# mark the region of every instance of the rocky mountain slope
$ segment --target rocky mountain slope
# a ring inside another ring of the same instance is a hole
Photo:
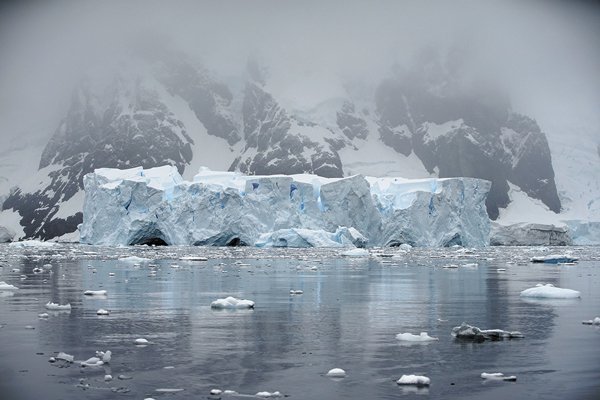
[[[533,119],[513,112],[506,97],[492,88],[463,86],[458,74],[435,58],[420,60],[412,70],[396,73],[379,83],[372,98],[356,99],[349,95],[333,110],[329,109],[331,124],[286,110],[265,84],[266,79],[251,62],[242,91],[236,92],[205,69],[180,54],[151,53],[140,58],[133,67],[89,77],[80,84],[73,94],[70,108],[43,151],[38,168],[30,180],[12,189],[3,202],[0,223],[16,232],[16,237],[54,238],[75,232],[82,221],[83,193],[83,176],[97,168],[153,167],[169,164],[189,178],[201,164],[220,169],[223,165],[249,174],[310,173],[328,177],[340,177],[363,171],[360,166],[379,161],[397,163],[397,175],[415,171],[423,176],[487,178],[493,184],[486,205],[489,216],[496,220],[501,209],[509,204],[509,182],[531,198],[539,200],[555,213],[560,211],[561,203],[557,193],[551,156],[546,137]]]

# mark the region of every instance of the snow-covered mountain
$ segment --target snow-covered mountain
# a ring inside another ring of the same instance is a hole
[[[254,63],[250,62],[242,86],[218,80],[215,74],[178,53],[150,52],[112,70],[94,71],[75,89],[69,109],[41,154],[38,168],[4,195],[0,224],[14,231],[16,238],[33,237],[47,239],[75,234],[82,220],[83,198],[83,176],[97,168],[155,167],[167,164],[174,166],[188,180],[204,165],[219,170],[238,170],[249,174],[308,173],[329,177],[341,177],[359,173],[378,176],[404,176],[410,178],[466,176],[491,180],[492,186],[486,205],[489,216],[494,220],[509,207],[516,191],[553,214],[561,211],[561,198],[557,191],[551,153],[546,136],[532,118],[513,112],[506,97],[496,89],[465,84],[457,73],[437,59],[422,59],[411,69],[381,80],[370,96],[357,96],[350,89],[344,98],[336,97],[305,110],[287,109]]]

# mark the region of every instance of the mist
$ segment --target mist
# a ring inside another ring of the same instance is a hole
[[[598,138],[600,95],[600,47],[596,44],[600,29],[598,8],[585,2],[523,1],[376,1],[254,1],[190,1],[164,2],[155,1],[51,2],[17,2],[3,6],[0,17],[0,133],[3,138],[51,135],[67,108],[72,89],[88,70],[108,66],[128,57],[136,46],[150,46],[159,41],[203,64],[224,82],[243,75],[248,57],[257,57],[268,72],[268,82],[284,104],[300,109],[314,105],[309,103],[343,95],[347,82],[362,82],[368,87],[375,86],[391,74],[394,66],[409,66],[419,51],[426,47],[440,48],[442,52],[458,47],[464,55],[463,70],[468,79],[487,79],[510,93],[514,109],[533,115],[550,137],[567,131]]]

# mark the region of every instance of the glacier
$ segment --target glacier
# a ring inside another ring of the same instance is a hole
[[[169,245],[243,245],[267,247],[335,247],[398,246],[404,244],[435,247],[459,245],[473,247],[487,246],[489,242],[490,222],[486,210],[485,201],[491,185],[489,181],[473,178],[420,179],[416,180],[389,177],[379,178],[356,175],[344,178],[325,178],[311,174],[258,176],[231,172],[212,171],[203,167],[191,182],[183,179],[175,166],[164,166],[147,169],[139,167],[124,170],[107,168],[98,169],[84,176],[85,197],[82,223],[79,227],[81,243],[104,245],[164,244]]]

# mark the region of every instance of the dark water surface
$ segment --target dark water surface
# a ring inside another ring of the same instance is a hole
[[[74,245],[58,245],[45,248],[1,245],[0,250],[0,279],[21,288],[13,294],[0,292],[0,399],[191,399],[216,398],[208,395],[211,388],[230,389],[249,396],[261,391],[278,391],[294,399],[508,399],[600,399],[600,328],[580,323],[600,315],[600,250],[596,248],[494,248],[469,252],[460,249],[399,251],[386,249],[387,258],[373,250],[370,257],[348,258],[333,250],[283,250],[180,248],[102,248]],[[478,343],[456,342],[449,332],[463,321],[479,327],[522,331],[525,339]],[[524,301],[519,292],[540,282],[581,291],[581,300]],[[81,368],[78,363],[47,362],[60,350],[85,361],[98,350],[112,350],[111,363],[99,368]],[[523,263],[532,256],[567,250],[582,259],[574,266]],[[216,311],[210,308],[211,301],[230,295],[256,301],[256,310]],[[424,374],[432,379],[429,389],[403,388],[394,383],[403,374]],[[397,333],[423,331],[439,338],[439,342],[406,344],[395,339]],[[501,372],[518,377],[517,382],[483,382],[481,372]],[[72,304],[71,313],[45,311],[44,304],[50,301]],[[344,368],[349,376],[338,381],[323,376],[334,367]],[[83,295],[84,290],[108,290],[106,298],[92,298]],[[150,259],[138,265],[118,259],[134,255]],[[207,255],[208,261],[182,261],[180,255]],[[144,337],[152,343],[145,347],[135,346],[134,339]],[[449,264],[463,265],[477,261],[478,267],[442,268]],[[99,307],[110,311],[110,316],[96,316]],[[185,389],[174,393],[161,393],[155,389]],[[290,288],[304,290],[303,295],[289,295]],[[48,319],[37,318],[43,311],[50,314]],[[113,381],[103,381],[106,373],[113,375]],[[45,266],[42,273],[34,273],[33,268]],[[117,379],[120,374],[132,379]],[[221,396],[234,399],[242,396]]]

